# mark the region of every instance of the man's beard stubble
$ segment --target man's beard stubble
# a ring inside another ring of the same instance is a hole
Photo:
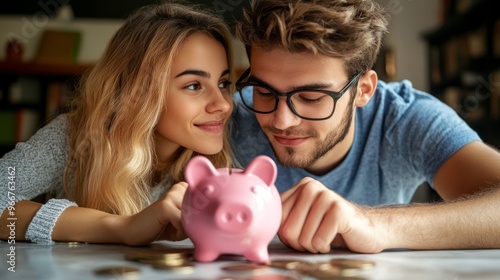
[[[316,148],[307,154],[298,154],[295,148],[289,147],[285,147],[286,156],[283,156],[277,153],[273,145],[271,147],[278,161],[284,166],[294,168],[301,168],[306,169],[311,166],[330,151],[338,144],[344,140],[348,134],[352,123],[354,107],[352,106],[348,106],[348,110],[344,115],[340,124],[336,129],[331,130],[323,141],[319,141],[315,146]],[[262,127],[263,132],[271,143],[270,138],[272,134],[285,135],[290,135],[312,137],[317,137],[317,133],[314,131],[298,131],[293,128],[285,130],[277,129],[273,127]],[[355,94],[351,94],[351,96],[349,104],[352,104],[354,99]]]

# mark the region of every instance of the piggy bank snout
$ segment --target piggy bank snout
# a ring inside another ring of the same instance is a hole
[[[247,205],[235,203],[221,203],[217,208],[215,215],[215,221],[217,225],[221,230],[232,233],[236,233],[241,232],[247,229],[251,223],[253,218],[253,214],[251,210]]]

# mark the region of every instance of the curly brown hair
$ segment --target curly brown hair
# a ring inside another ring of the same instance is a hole
[[[388,16],[385,10],[372,0],[253,0],[250,9],[243,12],[243,18],[236,28],[236,33],[238,37],[246,46],[249,57],[252,46],[266,49],[281,48],[291,52],[308,52],[343,59],[347,73],[351,76],[360,71],[367,70],[373,67],[384,37],[387,32]]]

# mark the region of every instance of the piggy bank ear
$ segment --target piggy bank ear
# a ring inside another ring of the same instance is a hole
[[[245,170],[243,174],[252,174],[257,176],[263,180],[268,186],[274,185],[277,175],[277,168],[275,163],[270,157],[262,155],[255,158],[251,161]]]
[[[196,156],[191,159],[188,163],[185,169],[185,178],[190,188],[194,188],[203,180],[208,177],[219,173],[214,167],[212,163],[205,157],[201,156]]]

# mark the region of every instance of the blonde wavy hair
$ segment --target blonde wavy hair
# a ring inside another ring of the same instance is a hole
[[[376,60],[384,36],[387,32],[388,14],[375,2],[371,0],[254,0],[251,4],[251,9],[244,12],[242,21],[237,25],[236,32],[237,36],[246,46],[248,55],[251,55],[251,46],[257,46],[265,49],[282,48],[291,52],[308,52],[343,59],[348,76],[353,76],[358,72],[372,68]]]
[[[68,131],[69,155],[64,174],[65,191],[79,206],[91,208],[115,214],[126,215],[137,213],[151,203],[150,190],[153,184],[153,174],[158,165],[155,154],[154,137],[155,127],[164,108],[172,61],[184,40],[194,33],[204,33],[218,40],[226,49],[231,81],[233,76],[231,41],[231,33],[223,21],[217,16],[199,8],[178,3],[164,3],[142,7],[133,14],[129,18],[111,39],[101,59],[82,80],[79,89],[79,99],[74,110],[68,116]],[[167,179],[172,182],[183,180],[184,165],[197,153],[181,147],[177,152],[175,161],[162,168],[163,180]],[[222,151],[214,155],[206,155],[216,167],[230,167],[232,163],[227,128]]]

